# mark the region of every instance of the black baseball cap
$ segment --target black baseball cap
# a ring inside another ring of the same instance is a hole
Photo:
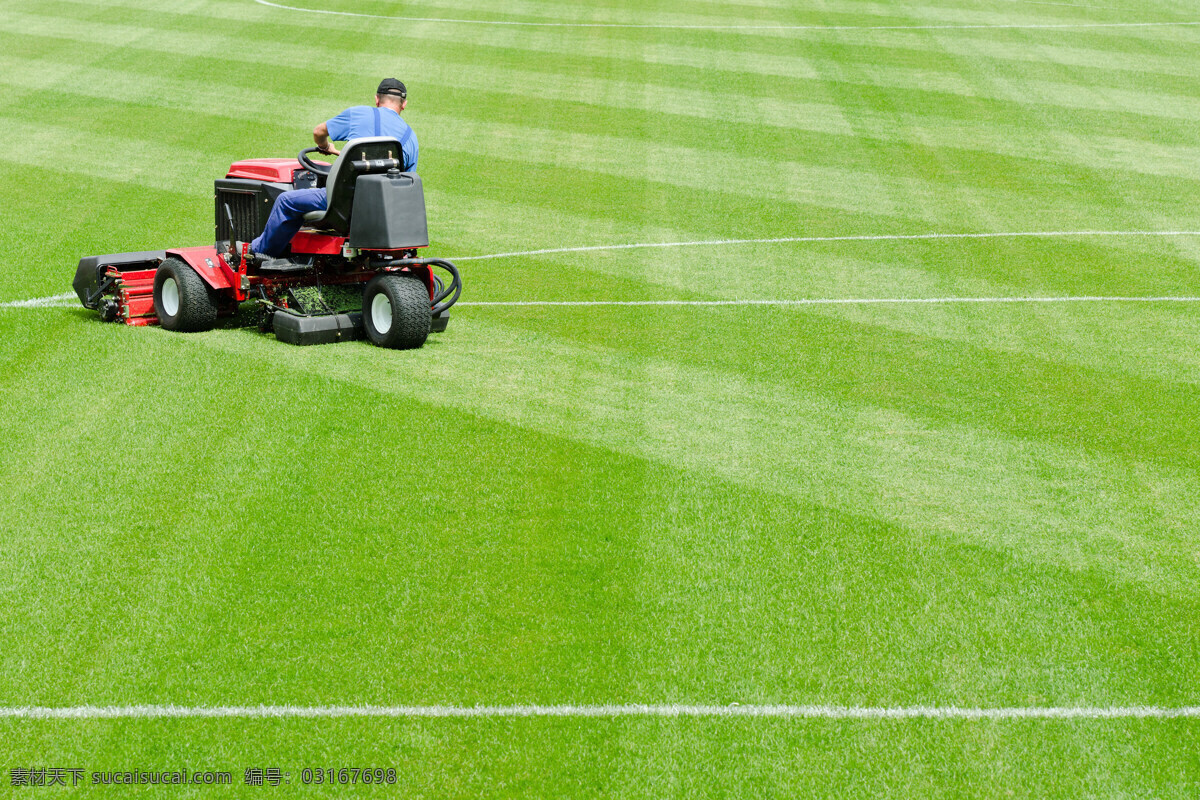
[[[385,78],[379,85],[377,92],[378,95],[391,95],[400,97],[402,99],[406,99],[407,91],[404,83],[394,78]]]

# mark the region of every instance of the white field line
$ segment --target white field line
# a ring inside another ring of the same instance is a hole
[[[1018,0],[1021,2],[1038,5],[1054,6],[1080,8],[1112,11],[1114,7],[1108,6],[1100,6],[1071,3],[1051,2],[1046,2],[1043,0]]]
[[[66,305],[65,301],[77,298],[74,292],[70,292],[52,296],[32,299],[6,302],[0,303],[0,308],[27,308],[50,307],[56,307]]]
[[[1194,26],[1200,25],[1200,21],[1164,21],[1096,23],[995,24],[879,25],[749,25],[744,24],[704,25],[600,23],[542,22],[425,17],[395,16],[297,7],[261,0],[253,0],[258,4],[279,9],[306,13],[412,22],[506,26],[567,28],[604,28],[682,30],[776,30],[813,31],[898,30],[1036,29],[1132,28],[1143,27]]]
[[[945,240],[984,240],[989,239],[1090,237],[1113,238],[1149,237],[1200,237],[1200,231],[1034,231],[971,233],[938,233],[786,237],[633,243],[551,248],[456,257],[449,260],[462,262],[556,254],[629,250],[761,244]],[[1065,296],[1061,297],[985,297],[901,298],[820,298],[785,300],[726,300],[704,301],[655,300],[637,301],[585,301],[461,302],[460,306],[586,306],[653,305],[670,306],[825,305],[991,303],[1131,302],[1197,302],[1200,298],[1188,296],[1133,297],[1113,296]],[[0,302],[0,308],[53,308],[73,306],[74,292],[17,301]]]
[[[1200,236],[1200,231],[1091,231],[1027,231],[972,233],[943,233],[815,236],[701,240],[678,242],[651,242],[551,248],[457,257],[449,260],[460,262],[551,254],[645,249],[762,244],[943,240],[972,240],[983,239],[1093,237],[1109,238],[1150,237],[1189,237]]]
[[[1075,3],[1053,2],[1049,2],[1046,0],[1013,0],[1016,2],[1023,2],[1028,4],[1082,8],[1104,10],[1115,10],[1110,6],[1100,6],[1079,4]]]
[[[460,301],[457,307],[651,307],[739,307],[754,306],[771,307],[885,305],[986,304],[1055,303],[1200,303],[1200,296],[1030,296],[1026,297],[949,297],[927,298],[819,298],[712,300],[623,300],[569,301]],[[0,304],[0,308],[23,308],[46,309],[73,308],[78,303],[60,299],[56,296]]]
[[[1117,296],[1030,296],[1026,297],[951,297],[929,298],[820,298],[721,300],[646,300],[624,301],[493,301],[461,302],[455,305],[475,307],[571,306],[715,306],[786,306],[859,305],[926,304],[1079,303],[1083,302],[1102,303],[1128,302],[1133,303],[1200,303],[1200,296],[1169,296],[1147,297]]]
[[[872,707],[825,705],[670,705],[609,704],[603,705],[417,706],[200,706],[156,705],[45,707],[0,707],[0,718],[41,720],[221,718],[258,719],[301,718],[536,718],[540,717],[579,718],[657,717],[676,718],[772,718],[854,720],[929,719],[938,720],[1074,720],[1199,718],[1200,706],[1075,706],[1045,707],[1031,706],[980,708],[945,706]]]

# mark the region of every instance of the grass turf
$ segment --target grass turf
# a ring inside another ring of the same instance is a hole
[[[469,301],[1196,294],[1198,239],[1183,237],[775,244],[554,255],[462,262],[467,289],[448,330],[412,354],[353,343],[301,350],[239,328],[188,336],[103,325],[81,310],[0,308],[0,575],[0,705],[694,703],[1000,706],[1194,704],[1197,666],[1197,306],[1186,304],[588,308],[467,306]],[[1193,230],[1200,163],[1195,27],[784,31],[486,27],[300,14],[240,1],[53,2],[0,4],[0,119],[25,147],[0,153],[9,203],[0,237],[0,302],[65,292],[79,255],[201,243],[211,238],[211,180],[237,157],[291,155],[314,123],[369,97],[378,78],[395,73],[410,85],[436,256],[462,256],[562,246],[743,237],[1025,230]],[[1200,782],[1195,721],[808,721],[684,719],[0,721],[0,767],[226,769],[266,767],[396,766],[402,785],[358,794],[461,795],[1194,796]],[[332,3],[322,7],[371,14],[518,20],[690,24],[1052,24],[1186,19],[1186,5],[1161,1],[1096,8],[959,0],[929,6],[753,3]],[[148,794],[229,794],[189,787]]]

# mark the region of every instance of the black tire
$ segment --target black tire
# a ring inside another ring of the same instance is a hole
[[[193,332],[212,330],[217,317],[217,304],[213,292],[193,268],[178,258],[171,257],[162,262],[155,275],[153,299],[156,314],[163,328],[174,331]]]
[[[427,287],[416,277],[384,272],[373,277],[364,290],[362,313],[363,325],[369,339],[377,346],[395,349],[412,349],[422,347],[431,329],[430,299]]]

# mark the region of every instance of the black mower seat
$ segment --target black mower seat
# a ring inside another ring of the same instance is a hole
[[[307,213],[304,218],[306,225],[319,230],[335,232],[342,235],[349,235],[355,183],[360,175],[386,173],[390,170],[404,170],[405,161],[401,143],[392,137],[365,137],[348,141],[333,164],[325,183],[328,196],[327,209]]]

